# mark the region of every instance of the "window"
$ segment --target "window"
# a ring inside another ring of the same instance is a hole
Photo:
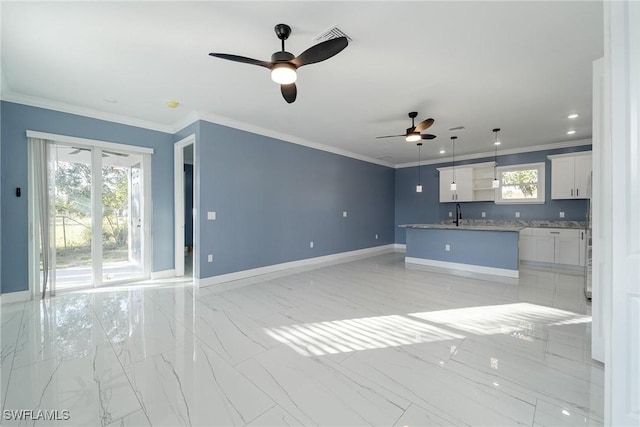
[[[511,203],[545,203],[545,162],[540,163],[524,164],[501,167],[497,167],[497,174],[499,181],[499,187],[496,192],[496,203],[508,204]]]

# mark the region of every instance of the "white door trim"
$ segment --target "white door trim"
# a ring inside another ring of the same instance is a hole
[[[605,425],[626,426],[640,426],[640,267],[640,170],[639,166],[640,128],[640,1],[604,1],[604,25],[605,77],[610,103],[607,120],[610,124],[611,154],[611,249],[611,280],[608,287],[610,308],[605,333]]]
[[[185,215],[184,211],[185,207],[184,200],[185,196],[184,185],[184,148],[189,145],[195,144],[196,138],[194,133],[175,143],[174,148],[174,219],[175,247],[174,251],[175,259],[175,275],[179,277],[184,275],[184,252],[185,242],[184,235]],[[194,264],[195,262],[195,253],[194,255]]]

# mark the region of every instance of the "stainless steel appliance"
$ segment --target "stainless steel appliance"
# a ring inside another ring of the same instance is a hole
[[[592,299],[592,213],[591,194],[593,173],[591,174],[589,179],[588,186],[587,212],[586,216],[584,245],[586,245],[585,252],[585,270],[584,291],[585,295],[588,299]]]

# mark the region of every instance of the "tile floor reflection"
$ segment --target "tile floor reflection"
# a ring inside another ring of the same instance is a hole
[[[528,425],[603,425],[603,367],[590,358],[590,306],[582,295],[582,276],[523,268],[517,284],[468,278],[405,267],[402,254],[387,254],[339,264],[296,269],[199,290],[185,280],[177,279],[61,294],[51,300],[4,305],[1,314],[1,402],[3,410],[69,410],[70,420],[56,422],[3,420],[2,425],[172,426],[221,425]]]

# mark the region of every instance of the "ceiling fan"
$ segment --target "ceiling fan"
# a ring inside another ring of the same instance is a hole
[[[127,157],[129,156],[129,154],[123,153],[114,152],[105,150],[102,150],[102,157],[109,157],[109,154],[118,156]],[[91,149],[87,148],[85,148],[71,147],[74,148],[74,151],[69,152],[70,155],[74,155],[79,153],[81,151],[91,151]]]
[[[261,66],[271,70],[271,76],[272,80],[281,85],[281,92],[287,103],[292,103],[296,100],[297,90],[295,83],[297,76],[296,70],[300,67],[329,59],[344,49],[348,44],[348,39],[345,37],[340,37],[328,40],[315,45],[305,51],[297,57],[285,50],[285,40],[291,35],[291,27],[285,24],[279,24],[275,26],[275,32],[277,36],[281,41],[282,50],[274,53],[271,57],[271,61],[264,61],[236,55],[220,53],[209,53],[210,56],[228,60],[238,62]]]
[[[418,112],[411,112],[407,114],[411,119],[412,123],[411,127],[406,129],[406,134],[395,135],[381,136],[375,138],[377,139],[395,137],[405,137],[407,142],[413,142],[421,140],[428,140],[436,138],[436,136],[431,134],[421,134],[422,131],[428,129],[434,123],[434,119],[432,118],[427,119],[421,122],[417,125],[415,125],[414,121],[417,116]]]

